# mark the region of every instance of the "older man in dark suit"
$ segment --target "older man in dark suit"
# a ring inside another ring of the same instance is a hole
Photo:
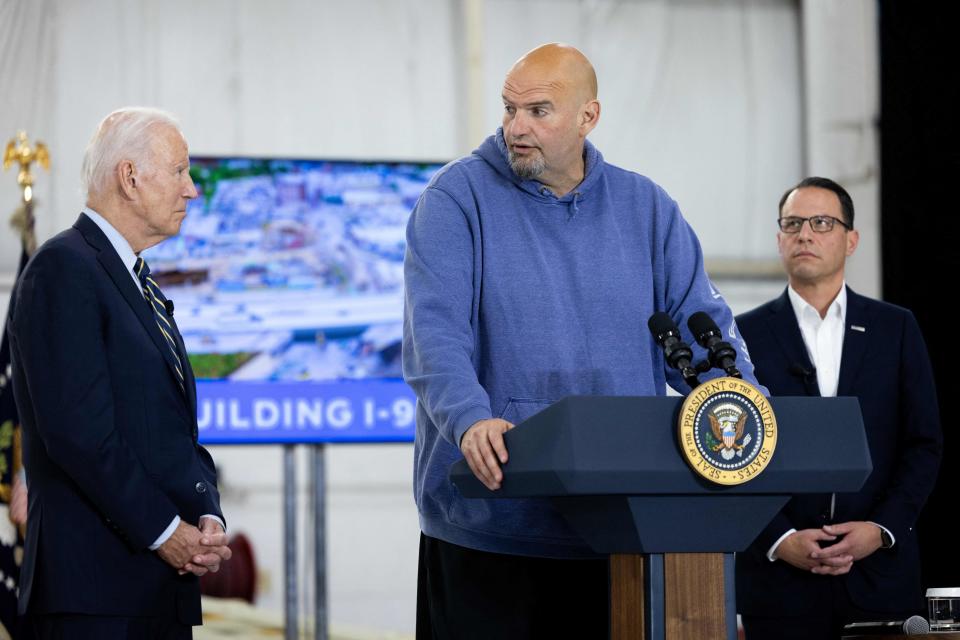
[[[843,625],[854,621],[902,619],[922,610],[919,555],[915,525],[919,512],[936,481],[942,440],[932,369],[919,327],[910,311],[861,296],[844,285],[845,259],[854,253],[858,242],[852,199],[840,185],[826,178],[807,178],[786,192],[780,202],[778,247],[790,284],[782,296],[736,319],[749,346],[758,379],[775,395],[858,396],[874,469],[859,493],[794,496],[746,552],[737,556],[737,600],[748,640],[823,640],[840,637]]]
[[[179,231],[188,200],[198,195],[190,177],[187,143],[171,115],[153,109],[133,108],[116,111],[103,120],[87,148],[82,169],[88,204],[74,226],[46,242],[29,262],[11,298],[10,321],[14,391],[24,430],[24,454],[29,490],[28,523],[20,590],[20,613],[27,616],[27,625],[37,638],[191,638],[193,625],[201,623],[198,577],[229,558],[212,457],[197,443],[196,399],[193,375],[170,306],[138,254]]]

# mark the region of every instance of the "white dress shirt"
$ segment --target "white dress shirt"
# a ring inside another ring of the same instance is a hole
[[[821,397],[835,397],[837,392],[844,334],[844,327],[847,303],[846,287],[844,282],[839,292],[828,308],[825,316],[821,318],[819,312],[799,295],[792,287],[788,287],[788,295],[799,325],[808,356],[815,369]]]

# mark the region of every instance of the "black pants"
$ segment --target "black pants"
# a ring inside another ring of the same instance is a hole
[[[570,638],[603,640],[609,637],[609,576],[607,560],[558,560],[482,552],[458,546],[421,534],[419,559],[416,640],[520,640]]]
[[[192,627],[171,618],[106,616],[71,614],[48,614],[44,615],[29,615],[24,619],[25,639],[30,640],[192,640]]]
[[[839,640],[843,634],[843,626],[852,622],[867,621],[904,620],[917,612],[873,612],[860,609],[854,605],[850,599],[843,581],[837,578],[823,578],[829,581],[829,599],[832,605],[814,615],[788,617],[742,616],[745,640]]]

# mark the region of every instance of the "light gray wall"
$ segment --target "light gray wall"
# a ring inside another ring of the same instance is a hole
[[[784,186],[802,174],[801,44],[795,3],[787,0],[582,2],[573,0],[490,0],[481,3],[481,47],[472,72],[478,76],[482,105],[464,104],[466,59],[461,42],[467,25],[459,3],[446,0],[359,0],[347,3],[315,2],[88,0],[74,2],[3,0],[0,34],[16,55],[0,78],[0,135],[22,128],[48,142],[55,163],[51,174],[37,177],[39,234],[44,239],[73,221],[79,206],[77,169],[82,151],[99,118],[125,104],[151,104],[179,114],[193,153],[333,157],[447,159],[469,151],[498,125],[502,108],[499,96],[505,71],[519,55],[543,41],[560,40],[578,45],[593,59],[600,78],[601,121],[592,138],[609,161],[653,177],[672,194],[701,235],[708,257],[771,259],[771,206]],[[0,234],[0,273],[13,270],[16,244],[8,234]],[[0,202],[16,202],[16,187],[10,178],[0,181]],[[469,111],[478,111],[482,126],[470,136],[463,133]]]

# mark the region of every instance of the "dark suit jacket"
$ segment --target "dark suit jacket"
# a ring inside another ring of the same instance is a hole
[[[918,325],[909,310],[858,295],[849,289],[837,396],[858,396],[874,470],[858,493],[837,494],[833,522],[864,520],[882,524],[894,534],[896,543],[891,550],[879,550],[855,564],[847,577],[830,578],[801,571],[781,561],[771,563],[765,556],[770,547],[786,530],[816,528],[830,522],[830,495],[796,495],[747,550],[737,556],[737,599],[739,612],[751,615],[786,616],[803,615],[830,605],[832,581],[841,581],[855,607],[876,612],[910,612],[921,609],[919,552],[914,527],[918,514],[934,485],[940,460],[942,440],[932,369]],[[747,344],[758,380],[776,396],[820,395],[814,373],[805,376],[801,370],[813,371],[787,291],[781,297],[736,318]]]
[[[104,234],[91,219],[81,214],[75,225],[44,244],[31,259],[12,294],[9,320],[15,397],[22,421],[24,458],[29,489],[28,523],[20,587],[20,614],[73,613],[124,616],[176,616],[186,624],[200,624],[199,583],[194,576],[181,576],[148,548],[177,515],[195,526],[202,514],[221,515],[213,460],[197,442],[195,379],[185,358],[186,394],[176,382],[171,352],[140,289]]]

